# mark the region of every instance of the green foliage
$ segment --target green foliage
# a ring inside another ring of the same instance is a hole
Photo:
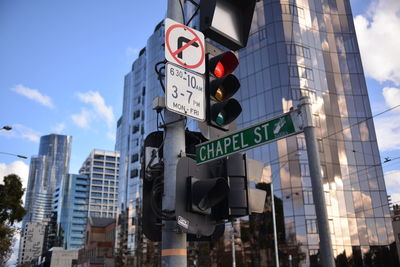
[[[22,205],[22,197],[24,192],[21,181],[20,177],[14,174],[11,174],[3,178],[5,183],[0,185],[0,223],[2,224],[6,223],[12,225],[17,221],[18,222],[22,220],[26,212]]]
[[[12,247],[14,240],[14,234],[15,234],[17,230],[11,226],[0,223],[0,266],[5,266],[5,264],[8,260],[10,257],[12,253]]]
[[[0,184],[0,266],[4,266],[10,257],[12,252],[12,246],[14,242],[14,237],[18,230],[17,228],[13,227],[13,224],[22,220],[26,212],[22,205],[22,197],[24,192],[21,181],[20,177],[14,174],[4,177],[4,184]]]

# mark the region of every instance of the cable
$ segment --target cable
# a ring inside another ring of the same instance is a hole
[[[161,61],[156,63],[154,68],[156,73],[157,73],[157,77],[159,81],[163,91],[165,94],[165,87],[163,81],[164,76],[165,78],[165,73],[161,73],[163,72],[160,70],[165,70],[165,66],[166,62],[165,60],[163,61]],[[165,64],[159,69],[158,70],[158,66],[162,64]]]
[[[197,6],[196,10],[195,11],[191,17],[185,25],[188,26],[192,20],[197,14],[200,8],[200,6]]]
[[[329,137],[337,134],[344,131],[345,130],[349,129],[354,126],[361,124],[363,122],[367,121],[383,114],[399,107],[400,107],[400,104],[393,107],[376,114],[366,118],[366,119],[360,121],[350,125],[348,127],[342,128],[342,129],[338,131],[321,138],[321,140],[326,139]]]
[[[186,25],[185,22],[185,17],[183,5],[181,1],[182,0],[176,0],[179,2],[181,9],[182,14],[183,24]]]

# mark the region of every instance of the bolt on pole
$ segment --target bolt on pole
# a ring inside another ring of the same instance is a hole
[[[301,97],[299,107],[303,117],[304,126],[303,127],[305,138],[309,165],[313,196],[316,213],[320,244],[320,257],[323,267],[335,267],[330,231],[324,192],[321,171],[321,167],[318,146],[315,131],[315,126],[312,120],[311,102],[309,97]]]
[[[177,114],[164,109],[165,126],[164,141],[164,146],[163,150],[164,156],[164,193],[162,203],[162,209],[165,211],[171,211],[175,210],[176,173],[176,167],[179,159],[179,155],[181,152],[185,152],[185,134],[183,121],[183,117]],[[162,236],[161,265],[174,267],[177,266],[183,267],[187,266],[187,256],[186,233],[178,231],[176,220],[164,220],[162,228]],[[183,0],[168,0],[167,17],[172,19],[180,23],[183,23],[183,16],[181,6],[183,4]]]

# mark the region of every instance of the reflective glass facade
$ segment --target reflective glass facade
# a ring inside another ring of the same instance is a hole
[[[137,223],[137,209],[141,204],[141,194],[142,186],[140,178],[140,169],[141,147],[143,146],[144,134],[144,126],[145,116],[144,107],[146,92],[146,49],[141,49],[139,56],[132,65],[132,70],[125,76],[124,83],[124,94],[122,115],[118,122],[116,150],[120,152],[120,163],[119,190],[118,208],[120,212],[124,214],[127,227],[122,230],[120,226],[116,228],[120,235],[123,233],[127,240],[126,245],[128,253],[134,253],[137,235],[135,226]]]
[[[85,232],[88,215],[89,187],[89,180],[88,176],[84,175],[68,174],[64,182],[60,194],[62,202],[60,203],[61,207],[60,218],[60,231],[63,238],[62,246],[68,250],[75,250],[83,248],[85,239]]]
[[[67,173],[69,169],[69,162],[71,150],[72,137],[70,136],[52,134],[50,135],[42,136],[40,140],[39,155],[36,157],[32,157],[30,167],[26,197],[25,208],[28,212],[24,217],[24,221],[41,221],[50,216],[52,210],[51,207],[52,196],[55,189],[60,183],[63,178]]]
[[[31,158],[27,189],[25,203],[25,208],[27,212],[23,220],[23,229],[27,222],[37,222],[45,225],[50,219],[52,212],[52,204],[53,194],[56,188],[60,186],[69,169],[69,163],[71,150],[72,136],[68,136],[53,134],[42,136],[40,140],[39,152],[38,156]],[[25,239],[23,231],[21,234],[21,242]],[[36,257],[40,255],[41,254],[37,254]]]
[[[239,52],[240,62],[238,74],[242,85],[238,98],[242,104],[243,110],[238,129],[245,127],[287,111],[292,107],[296,107],[301,96],[309,95],[313,102],[313,111],[319,145],[325,194],[335,256],[366,253],[376,246],[386,246],[394,241],[383,175],[373,122],[369,118],[372,116],[349,1],[324,1],[302,0],[300,1],[259,1],[254,15],[250,39],[247,47]],[[315,211],[311,194],[311,184],[303,134],[248,151],[250,157],[264,162],[274,184],[275,196],[282,205],[281,210],[283,217],[285,239],[280,246],[282,251],[294,246],[298,248],[296,255],[292,255],[293,261],[306,266],[312,264],[319,248],[319,242]]]

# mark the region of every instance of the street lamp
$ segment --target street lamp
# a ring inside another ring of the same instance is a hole
[[[4,130],[8,131],[12,129],[12,127],[10,126],[3,126],[0,130]]]
[[[0,152],[0,154],[2,154],[14,156],[24,159],[28,159],[28,157],[23,155],[16,154],[4,152]]]

